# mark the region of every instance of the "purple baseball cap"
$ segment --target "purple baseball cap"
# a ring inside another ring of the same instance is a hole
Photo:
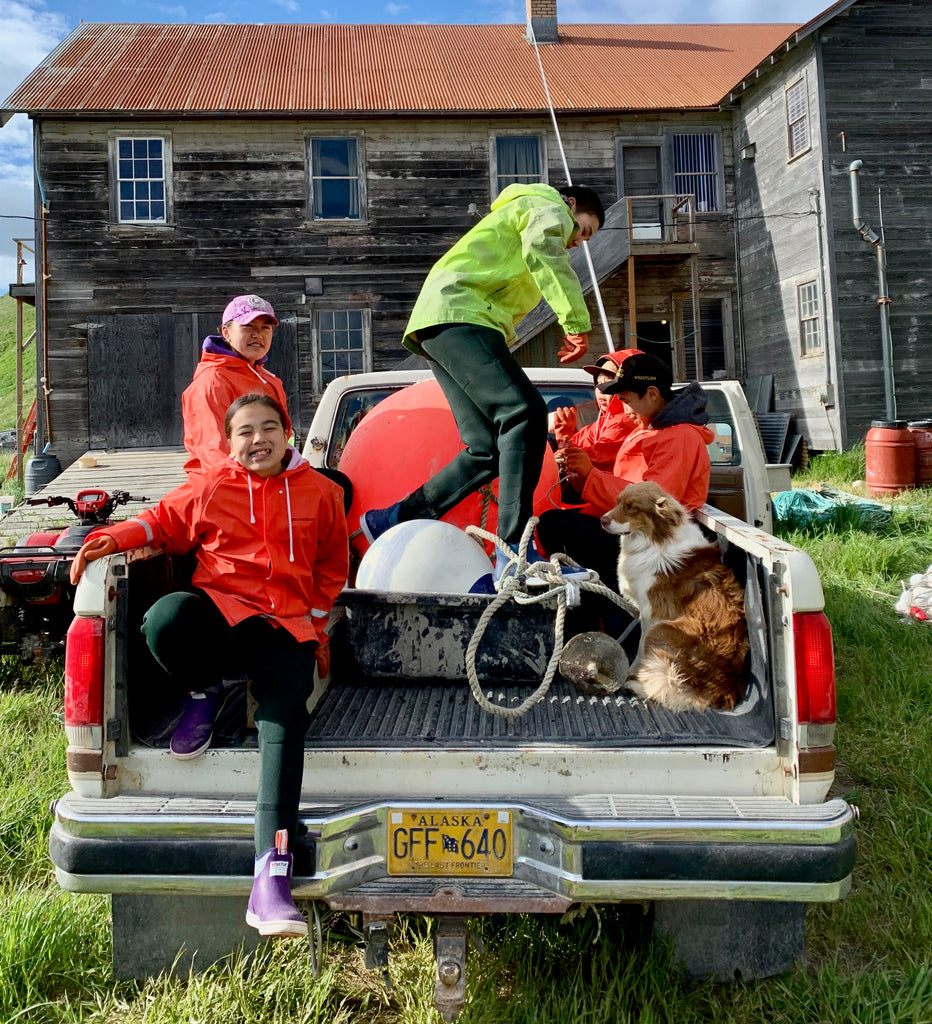
[[[279,324],[271,304],[263,298],[254,294],[236,296],[227,305],[223,313],[222,320],[223,324],[234,322],[245,325],[251,322],[258,317],[264,315],[271,318],[275,327]]]

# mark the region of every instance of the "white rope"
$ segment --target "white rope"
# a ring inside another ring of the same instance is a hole
[[[563,634],[566,608],[579,605],[582,589],[598,593],[624,607],[625,601],[602,583],[594,570],[584,570],[587,575],[571,579],[563,576],[561,565],[583,568],[563,553],[556,553],[547,561],[527,562],[527,549],[538,521],[536,517],[531,517],[520,539],[517,553],[499,537],[475,526],[468,526],[465,531],[470,535],[492,543],[503,554],[511,556],[498,584],[498,593],[493,602],[483,611],[466,651],[467,676],[474,699],[483,710],[507,718],[519,718],[545,697],[551,685],[563,652]],[[498,610],[510,600],[523,604],[540,604],[555,600],[557,606],[554,633],[554,648],[541,681],[536,690],[516,707],[509,708],[495,703],[485,696],[476,668],[476,654],[487,627]],[[527,584],[533,580],[543,584],[538,591],[531,593]]]
[[[572,178],[550,94],[548,83],[535,34],[529,21],[527,28],[530,40],[533,45],[539,68],[545,95],[549,110],[568,186],[573,185]],[[582,245],[593,286],[593,293],[599,313],[609,353],[615,351],[613,342],[591,254],[587,240],[583,240]]]

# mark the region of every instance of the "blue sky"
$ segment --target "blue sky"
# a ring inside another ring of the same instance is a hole
[[[0,100],[4,99],[80,21],[107,22],[134,21],[212,23],[258,21],[256,3],[245,0],[47,0],[0,0]],[[784,0],[779,5],[770,0],[558,0],[558,17],[564,23],[704,23],[806,22],[830,5],[833,0]],[[462,5],[449,0],[330,0],[311,4],[290,0],[267,0],[260,10],[268,15],[263,21],[292,22],[370,23],[524,23],[526,12],[525,0],[472,0],[466,16]],[[31,123],[20,114],[0,130],[0,290],[15,279],[15,239],[32,237],[33,198]],[[26,268],[25,279],[32,281],[32,266]]]

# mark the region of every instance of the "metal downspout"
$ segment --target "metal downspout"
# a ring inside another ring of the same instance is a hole
[[[862,166],[862,160],[854,160],[849,167],[851,186],[852,215],[854,225],[865,241],[875,246],[877,261],[879,296],[877,300],[880,311],[882,353],[886,416],[888,420],[896,420],[896,404],[893,369],[893,356],[889,317],[890,298],[887,294],[887,285],[885,248],[881,239],[860,216],[858,173]]]

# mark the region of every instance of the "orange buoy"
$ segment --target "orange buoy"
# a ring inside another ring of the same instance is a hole
[[[915,483],[918,488],[932,485],[932,419],[909,421],[908,428],[914,439],[915,451]]]
[[[425,380],[401,389],[383,400],[368,413],[349,437],[340,460],[339,468],[353,483],[353,501],[347,519],[350,533],[358,529],[360,515],[369,509],[386,507],[402,499],[434,475],[464,447],[453,417],[439,384],[433,380]],[[496,501],[486,502],[483,490],[466,497],[442,519],[461,528],[474,524],[494,533],[497,529],[497,480],[490,486]],[[533,513],[538,515],[552,506],[548,496],[558,481],[558,468],[552,452],[547,448],[541,474],[534,496]],[[368,546],[361,533],[354,543],[361,552]],[[559,492],[554,490],[554,501],[559,505]],[[487,505],[483,522],[483,504]]]
[[[866,486],[869,494],[882,496],[895,494],[915,486],[915,444],[913,435],[902,420],[874,420],[867,434],[865,443],[866,455]]]

